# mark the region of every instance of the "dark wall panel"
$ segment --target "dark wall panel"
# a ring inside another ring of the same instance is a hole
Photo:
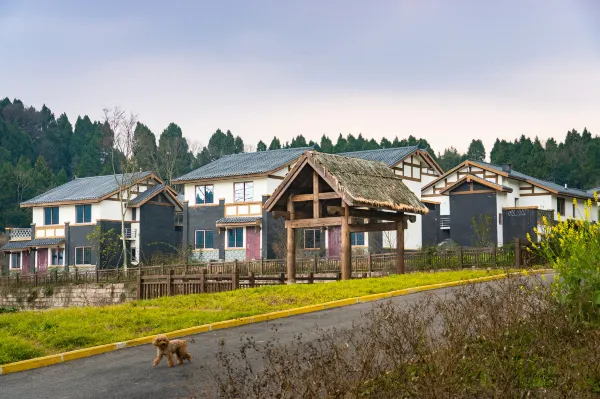
[[[214,247],[219,250],[219,258],[223,260],[225,256],[224,245],[224,241],[225,233],[219,234],[218,230],[216,227],[216,221],[224,217],[224,200],[220,200],[218,205],[212,206],[186,207],[188,212],[184,211],[184,229],[183,236],[193,248],[195,245],[195,230],[210,230],[214,231]]]
[[[425,203],[425,204],[429,210],[427,214],[422,216],[422,247],[433,246],[438,244],[442,241],[440,238],[440,225],[439,221],[440,213],[440,204],[435,204]]]
[[[155,254],[176,253],[177,240],[174,222],[175,207],[171,206],[156,205],[148,202],[140,207],[140,228],[139,232],[140,236],[140,248],[138,249],[142,260],[147,260]]]
[[[524,242],[527,242],[527,233],[534,235],[533,229],[537,226],[537,209],[512,209],[503,211],[503,241],[505,245],[513,242],[517,238]]]
[[[492,244],[497,244],[497,236],[496,193],[493,193],[478,193],[462,195],[450,195],[450,223],[451,239],[463,246],[472,246],[476,245],[476,240],[475,231],[472,224],[473,216],[477,221],[480,215],[490,215],[490,223],[489,238]]]

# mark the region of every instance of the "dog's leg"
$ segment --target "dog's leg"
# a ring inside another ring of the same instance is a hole
[[[167,353],[167,357],[168,365],[169,367],[173,367],[174,366],[174,362],[172,357],[172,353]]]
[[[160,362],[162,358],[163,355],[161,351],[158,351],[157,354],[156,358],[154,360],[153,367],[157,366]]]
[[[185,351],[183,355],[185,356],[182,356],[186,359],[191,363],[191,358],[192,358],[190,354],[188,353],[190,352]]]
[[[176,353],[178,364],[178,365],[182,365],[183,363],[183,359],[180,352],[181,351],[177,351]]]

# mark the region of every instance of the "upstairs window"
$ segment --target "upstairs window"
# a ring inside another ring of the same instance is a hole
[[[364,232],[358,232],[356,233],[351,233],[351,245],[354,246],[364,246],[365,244]]]
[[[561,214],[559,215],[565,216],[565,199],[563,198],[557,198],[557,212]]]
[[[233,228],[235,229],[231,229],[227,230],[228,234],[228,248],[243,248],[243,228]]]
[[[313,230],[304,230],[304,248],[307,249],[318,249],[320,248],[321,240],[321,231],[317,229]]]
[[[77,205],[76,208],[76,223],[91,223],[91,205],[87,204],[89,205]]]
[[[248,202],[253,201],[254,196],[253,189],[253,182],[241,182],[234,184],[234,202]]]
[[[59,208],[57,207],[48,207],[44,208],[44,224],[47,225],[58,225],[59,223]]]
[[[214,204],[214,185],[200,185],[195,187],[195,198],[196,196],[195,204]]]
[[[214,248],[214,231],[206,230],[197,230],[195,233],[195,249],[210,249]]]

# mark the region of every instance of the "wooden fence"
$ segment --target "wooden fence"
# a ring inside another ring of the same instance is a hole
[[[141,297],[152,297],[171,294],[205,292],[218,292],[231,289],[233,275],[237,272],[238,278],[237,287],[242,288],[264,285],[284,283],[286,268],[285,260],[277,259],[260,259],[256,260],[226,262],[222,261],[141,267],[131,267],[126,269],[90,270],[75,270],[67,272],[56,269],[44,274],[15,275],[0,277],[0,287],[60,285],[95,283],[140,283],[144,285],[143,289],[156,294],[141,295]],[[405,253],[405,268],[407,272],[446,270],[457,270],[462,268],[526,266],[536,261],[522,246],[510,247],[506,246],[498,248],[458,248],[454,250],[438,251],[434,250],[410,252]],[[296,259],[297,280],[311,282],[333,280],[339,278],[340,260],[335,258],[313,258]],[[396,254],[371,254],[364,256],[353,256],[352,261],[352,271],[354,277],[391,273],[395,271]],[[171,283],[167,284],[167,276],[171,279]]]

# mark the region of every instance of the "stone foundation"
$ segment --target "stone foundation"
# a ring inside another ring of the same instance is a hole
[[[43,309],[86,306],[101,306],[119,304],[129,301],[135,300],[137,295],[135,284],[131,284],[127,286],[123,283],[117,283],[115,284],[89,284],[58,286],[29,287],[17,288],[4,288],[0,289],[0,307],[14,307],[22,309]]]

